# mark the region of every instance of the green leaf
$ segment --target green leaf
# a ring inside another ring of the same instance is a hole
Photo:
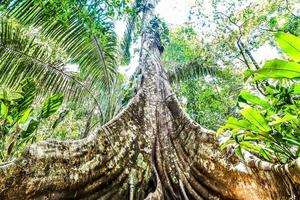
[[[300,141],[299,141],[289,138],[284,137],[283,139],[290,142],[295,145],[300,146]]]
[[[244,101],[258,105],[259,105],[265,108],[269,108],[270,106],[270,104],[266,101],[246,91],[241,91],[239,98],[239,101]]]
[[[270,158],[267,152],[262,148],[259,150],[259,153],[265,160],[270,161]]]
[[[10,95],[10,100],[14,101],[20,99],[24,97],[20,94],[21,93],[16,92],[12,92]]]
[[[253,74],[255,74],[254,80],[269,79],[269,78],[278,79],[288,78],[289,79],[299,79],[300,77],[300,64],[295,62],[290,62],[277,59],[272,60],[268,61],[267,61],[263,67],[253,72]]]
[[[40,122],[40,121],[32,117],[30,117],[24,124],[20,125],[20,128],[23,130],[20,135],[21,135],[22,138],[25,138],[32,134],[38,127],[38,126]]]
[[[217,134],[221,134],[224,130],[225,129],[236,129],[238,130],[243,129],[249,127],[250,124],[246,121],[242,120],[238,120],[238,119],[233,117],[229,117],[225,125],[223,126],[219,129],[218,128]]]
[[[1,116],[2,118],[6,118],[8,114],[8,109],[7,105],[3,102],[1,104]]]
[[[244,159],[244,155],[243,157],[241,146],[240,145],[236,147],[235,150],[236,155],[243,159]]]
[[[0,91],[0,99],[2,99],[6,101],[9,101],[8,93],[7,90],[3,89]]]
[[[19,105],[19,112],[20,112],[27,109],[33,102],[36,92],[36,85],[34,81],[30,78],[28,78],[20,82],[20,87],[21,85],[20,91],[21,89],[20,93],[23,97],[21,98],[17,101]]]
[[[300,94],[300,84],[298,83],[299,84],[295,84],[293,92],[295,94]]]
[[[249,142],[243,141],[239,143],[241,144],[240,145],[242,148],[251,152],[258,152],[261,148],[262,147],[253,144]]]
[[[49,117],[49,116],[57,111],[60,107],[63,101],[63,95],[61,94],[57,94],[48,98],[44,103],[41,110],[40,114],[40,118],[44,119]]]
[[[298,62],[300,61],[300,38],[295,36],[291,34],[285,33],[277,33],[276,32],[275,37],[277,43],[280,47],[289,57],[290,58],[295,61]]]
[[[244,74],[244,81],[247,81],[249,78],[254,72],[254,70],[246,70]]]
[[[261,131],[263,132],[267,132],[271,130],[271,129],[268,125],[266,120],[264,118],[260,113],[260,112],[256,110],[251,107],[248,107],[241,110],[241,113],[246,120],[247,118],[247,120]]]
[[[26,110],[22,113],[22,114],[19,120],[18,119],[18,124],[22,124],[26,122],[30,116],[33,110],[30,108]]]
[[[244,139],[244,141],[253,141],[268,142],[273,142],[270,138],[259,135],[253,135],[255,136],[251,136],[251,133],[254,134],[251,132],[247,131],[248,132],[244,132],[246,133],[250,136],[245,136]]]
[[[0,99],[2,99],[6,101],[12,101],[22,98],[22,95],[17,92],[8,92],[7,90],[3,89],[1,90],[0,91]]]
[[[11,124],[13,123],[13,119],[11,115],[8,115],[7,118],[8,123]]]
[[[80,17],[81,10],[87,10],[85,6],[80,6],[73,10],[72,15],[66,24],[61,23],[60,17],[65,16],[65,12],[58,16],[54,13],[48,14],[49,6],[41,7],[37,1],[16,1],[10,3],[9,9],[9,13],[1,15],[10,17],[1,17],[0,22],[1,60],[0,69],[5,75],[1,74],[0,79],[1,83],[5,83],[9,86],[15,86],[22,79],[28,77],[34,77],[40,88],[39,92],[44,94],[48,91],[55,93],[61,92],[74,100],[89,93],[89,88],[94,88],[109,89],[116,76],[117,47],[118,47],[117,39],[111,19],[107,19],[105,14],[101,13],[101,23],[96,20],[92,20],[89,27],[85,22],[87,20]],[[80,66],[80,78],[70,73],[62,66],[65,62],[65,58],[71,58],[72,61]],[[32,34],[30,27],[39,27],[38,33]],[[95,28],[90,25],[98,25],[96,32],[92,33]],[[87,81],[89,85],[84,85],[83,82]],[[91,19],[88,12],[87,18]],[[77,1],[72,1],[71,5]],[[37,10],[39,17],[37,17]]]
[[[283,118],[277,117],[276,120],[271,123],[272,125],[276,125],[281,124],[288,121],[296,120],[297,118],[297,116],[289,114],[288,112]]]
[[[227,147],[232,144],[236,144],[237,143],[233,140],[230,139],[225,142],[220,146],[220,150],[222,151]]]

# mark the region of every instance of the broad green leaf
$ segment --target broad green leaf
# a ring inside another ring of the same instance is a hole
[[[252,152],[260,154],[264,159],[269,160],[270,160],[270,158],[267,152],[260,146],[255,145],[249,142],[248,142],[242,141],[244,142],[240,142],[241,147],[246,150],[250,152]]]
[[[220,128],[217,133],[219,134],[225,129],[242,129],[247,127],[247,124],[240,123],[238,119],[233,117],[229,117],[225,125]]]
[[[3,102],[1,104],[1,116],[2,118],[6,118],[8,114],[8,109],[7,105]]]
[[[3,89],[2,89],[0,94],[0,98],[4,100],[9,101],[8,92],[7,90]]]
[[[265,160],[270,161],[270,158],[267,152],[268,151],[265,151],[262,147],[259,151],[259,153]]]
[[[254,72],[254,70],[246,70],[244,74],[244,81],[247,81],[249,78]]]
[[[281,124],[285,122],[290,121],[297,119],[297,116],[289,114],[288,112],[283,118],[277,117],[274,119],[276,120],[271,123],[272,125],[276,125]]]
[[[240,130],[246,130],[259,131],[257,128],[247,121],[245,120],[238,120],[238,119],[233,117],[229,117],[225,125],[218,129],[217,134],[221,134],[225,129],[232,129],[232,132],[236,132]]]
[[[0,99],[6,100],[7,101],[11,101],[16,100],[22,98],[22,95],[17,92],[8,92],[7,90],[3,89],[1,90],[0,91]]]
[[[18,124],[22,124],[26,121],[27,121],[31,114],[33,110],[30,108],[28,109],[22,113],[22,115],[18,121]]]
[[[236,155],[243,159],[244,159],[244,155],[243,157],[241,146],[240,145],[236,147],[235,150]]]
[[[241,120],[239,120],[233,117],[229,117],[229,119],[227,121],[226,126],[229,128],[246,128],[250,125],[247,121]]]
[[[295,84],[293,92],[295,94],[300,94],[300,84],[298,83],[299,84]]]
[[[295,36],[291,34],[285,33],[277,33],[276,32],[275,37],[277,43],[280,47],[289,57],[290,58],[295,61],[298,62],[300,61],[300,38]]]
[[[37,129],[40,122],[40,121],[32,117],[30,117],[25,123],[20,125],[20,128],[23,130],[20,135],[21,135],[22,138],[28,137],[29,136]]]
[[[243,141],[241,142],[240,143],[241,147],[249,151],[254,152],[258,152],[261,148],[262,147],[253,144],[249,142]]]
[[[264,118],[260,113],[260,112],[256,110],[251,107],[248,107],[241,110],[241,113],[246,120],[247,118],[247,120],[261,131],[263,132],[267,132],[271,130],[271,129],[268,125],[266,120]]]
[[[227,147],[232,144],[236,144],[237,143],[233,140],[230,139],[225,142],[220,146],[220,150],[222,151]]]
[[[16,92],[11,92],[9,95],[9,99],[13,101],[19,99],[23,98],[23,97],[20,93]]]
[[[244,141],[255,141],[270,142],[274,142],[272,140],[267,137],[264,137],[260,135],[256,135],[254,136],[248,136],[244,137]]]
[[[259,105],[265,108],[269,108],[270,106],[270,104],[266,101],[246,91],[241,91],[239,98],[239,101],[244,101],[254,104]]]
[[[11,124],[13,123],[13,119],[11,115],[8,115],[7,118],[8,123]]]
[[[253,133],[251,129],[252,128],[250,128],[249,127],[250,131],[246,131],[242,132],[244,133],[244,136],[245,134],[247,138],[248,136],[251,137],[256,137],[257,134]]]
[[[289,79],[299,79],[300,77],[300,64],[295,62],[290,62],[277,59],[275,59],[273,60],[267,61],[263,67],[262,68],[255,71],[252,73],[255,75],[254,80],[269,79],[269,78],[278,79],[288,78]]]
[[[19,108],[19,110],[20,112],[28,108],[33,102],[36,92],[36,86],[35,82],[31,79],[27,78],[29,79],[22,80],[20,84],[21,86],[20,91],[21,89],[20,93],[23,97],[18,100]]]
[[[283,139],[292,143],[295,145],[300,146],[300,141],[299,141],[289,138],[284,137]]]
[[[45,101],[43,105],[40,113],[40,117],[44,119],[48,117],[52,114],[56,112],[60,107],[63,101],[63,95],[61,94],[57,94],[50,97]]]

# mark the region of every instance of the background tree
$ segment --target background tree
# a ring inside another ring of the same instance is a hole
[[[253,55],[255,51],[264,45],[276,46],[273,37],[274,32],[282,30],[289,32],[296,32],[298,25],[297,7],[299,3],[295,1],[242,1],[205,1],[199,0],[193,9],[191,17],[195,23],[195,29],[199,32],[202,42],[207,49],[221,65],[233,65],[237,68],[250,68],[255,69],[259,67],[257,62]],[[202,5],[204,5],[211,9],[202,10]],[[292,28],[289,31],[288,27]]]
[[[186,25],[172,29],[169,36],[170,42],[166,47],[162,59],[165,67],[168,72],[169,80],[171,81],[172,87],[183,107],[190,116],[193,119],[203,126],[212,130],[217,130],[219,126],[223,124],[225,119],[235,114],[236,100],[242,85],[241,83],[242,75],[230,67],[222,68],[215,61],[200,41],[200,39],[197,34],[190,25],[186,24]]]
[[[271,84],[268,84],[265,89],[266,95],[259,97],[246,91],[242,91],[239,98],[240,111],[242,119],[230,117],[225,125],[218,131],[228,137],[224,142],[223,147],[233,144],[238,155],[242,157],[241,150],[245,150],[263,158],[268,161],[286,163],[299,157],[300,148],[298,123],[298,111],[299,103],[298,99],[299,91],[299,85],[298,78],[299,68],[300,52],[296,47],[300,44],[300,39],[290,34],[278,33],[275,36],[278,44],[289,57],[290,61],[286,61],[277,59],[271,60],[265,63],[263,67],[254,71],[247,71],[245,79],[249,78],[249,74],[254,74],[253,80],[272,80]]]
[[[39,83],[39,91],[46,93],[50,92],[55,93],[60,92],[64,93],[66,98],[72,101],[80,100],[84,102],[93,101],[94,107],[98,109],[100,120],[102,124],[108,120],[107,115],[102,109],[107,106],[100,102],[102,97],[110,94],[118,84],[113,83],[123,81],[116,70],[118,61],[117,58],[117,40],[114,30],[114,21],[122,12],[129,9],[127,1],[94,1],[90,4],[86,1],[27,1],[16,1],[6,5],[5,9],[1,12],[2,27],[1,42],[2,59],[0,70],[8,76],[2,76],[1,82],[8,86],[12,86],[16,84],[25,77],[31,77]],[[90,98],[83,99],[87,94]]]
[[[63,95],[59,94],[54,95],[45,100],[39,108],[35,108],[33,105],[36,94],[36,85],[34,81],[30,79],[26,79],[21,81],[20,85],[16,91],[10,91],[3,87],[0,91],[0,114],[1,112],[0,119],[1,128],[0,131],[0,161],[2,162],[7,161],[12,158],[22,153],[22,150],[30,144],[34,143],[39,137],[37,130],[40,124],[44,122],[54,113],[59,109],[63,101]]]

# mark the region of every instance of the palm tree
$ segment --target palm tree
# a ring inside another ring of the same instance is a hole
[[[253,156],[245,155],[246,163],[241,163],[233,156],[228,160],[226,154],[219,151],[219,145],[214,133],[205,129],[187,117],[180,107],[176,98],[170,88],[169,82],[160,60],[161,53],[156,30],[148,27],[154,16],[153,10],[158,1],[148,0],[143,3],[143,19],[142,44],[139,70],[142,76],[141,82],[137,86],[137,94],[119,114],[99,129],[84,139],[73,141],[45,141],[33,144],[22,158],[0,165],[0,199],[7,199],[140,199],[297,199],[299,195],[299,177],[300,161],[297,160],[285,166],[274,165],[261,161]]]
[[[33,0],[25,0],[23,1],[13,1],[7,4],[6,10],[1,12],[1,36],[0,48],[1,56],[0,73],[6,75],[1,77],[1,83],[8,86],[12,86],[17,85],[23,78],[30,77],[34,79],[38,82],[42,94],[49,93],[64,93],[67,100],[84,102],[85,101],[93,101],[100,113],[101,122],[104,123],[108,119],[106,115],[112,115],[102,111],[103,104],[100,97],[109,96],[114,87],[113,84],[118,78],[119,74],[116,70],[117,62],[117,42],[112,21],[106,13],[93,14],[103,3],[98,3],[84,7],[80,7],[84,2],[74,4],[77,12],[70,12],[64,22],[54,16],[60,16],[65,13],[59,13],[59,8],[51,9],[52,4],[50,0],[38,3]],[[71,63],[79,66],[78,70],[74,72],[67,70]],[[83,14],[87,15],[85,20],[80,18]],[[90,98],[82,98],[86,96]]]

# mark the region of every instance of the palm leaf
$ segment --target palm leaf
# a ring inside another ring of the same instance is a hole
[[[62,23],[58,20],[55,19],[55,13],[53,13],[54,17],[50,16],[46,9],[49,3],[48,1],[43,1],[44,7],[32,0],[20,0],[11,5],[7,15],[16,18],[22,25],[38,27],[39,33],[48,39],[53,41],[57,46],[64,50],[72,62],[78,63],[80,67],[80,78],[88,81],[91,87],[107,87],[116,75],[115,73],[117,44],[116,40],[116,36],[113,30],[113,23],[105,15],[101,16],[100,31],[94,33],[89,26],[88,28],[76,13],[72,14],[68,20],[67,24]]]
[[[121,44],[122,58],[122,64],[128,65],[130,62],[131,57],[130,53],[130,49],[132,42],[133,33],[135,30],[135,26],[137,19],[137,15],[135,14],[133,14],[128,20],[125,31],[123,40]]]
[[[21,27],[18,23],[13,20],[2,17],[0,24],[0,74],[3,74],[0,78],[0,83],[12,87],[17,84],[17,85],[26,78],[30,77],[37,81],[41,88],[47,88],[47,91],[50,91],[54,93],[61,92],[69,96],[77,96],[83,92],[83,83],[81,83],[71,74],[64,71],[64,62],[58,57],[54,55],[59,53],[58,49],[49,48],[49,45],[42,42],[38,36],[33,36],[25,29]]]
[[[131,55],[130,54],[130,48],[133,41],[133,36],[136,30],[137,30],[138,22],[140,21],[139,14],[143,9],[145,3],[144,0],[135,0],[133,4],[132,9],[133,10],[132,14],[128,16],[127,21],[126,29],[124,35],[122,43],[121,42],[122,63],[127,65],[129,64]]]
[[[191,63],[186,65],[180,66],[176,66],[167,71],[167,73],[169,80],[171,83],[178,82],[190,79],[196,78],[201,76],[210,75],[215,76],[216,74],[217,73],[221,71],[221,70],[216,67],[208,66],[208,67],[203,65],[202,63],[196,62],[191,62]]]

